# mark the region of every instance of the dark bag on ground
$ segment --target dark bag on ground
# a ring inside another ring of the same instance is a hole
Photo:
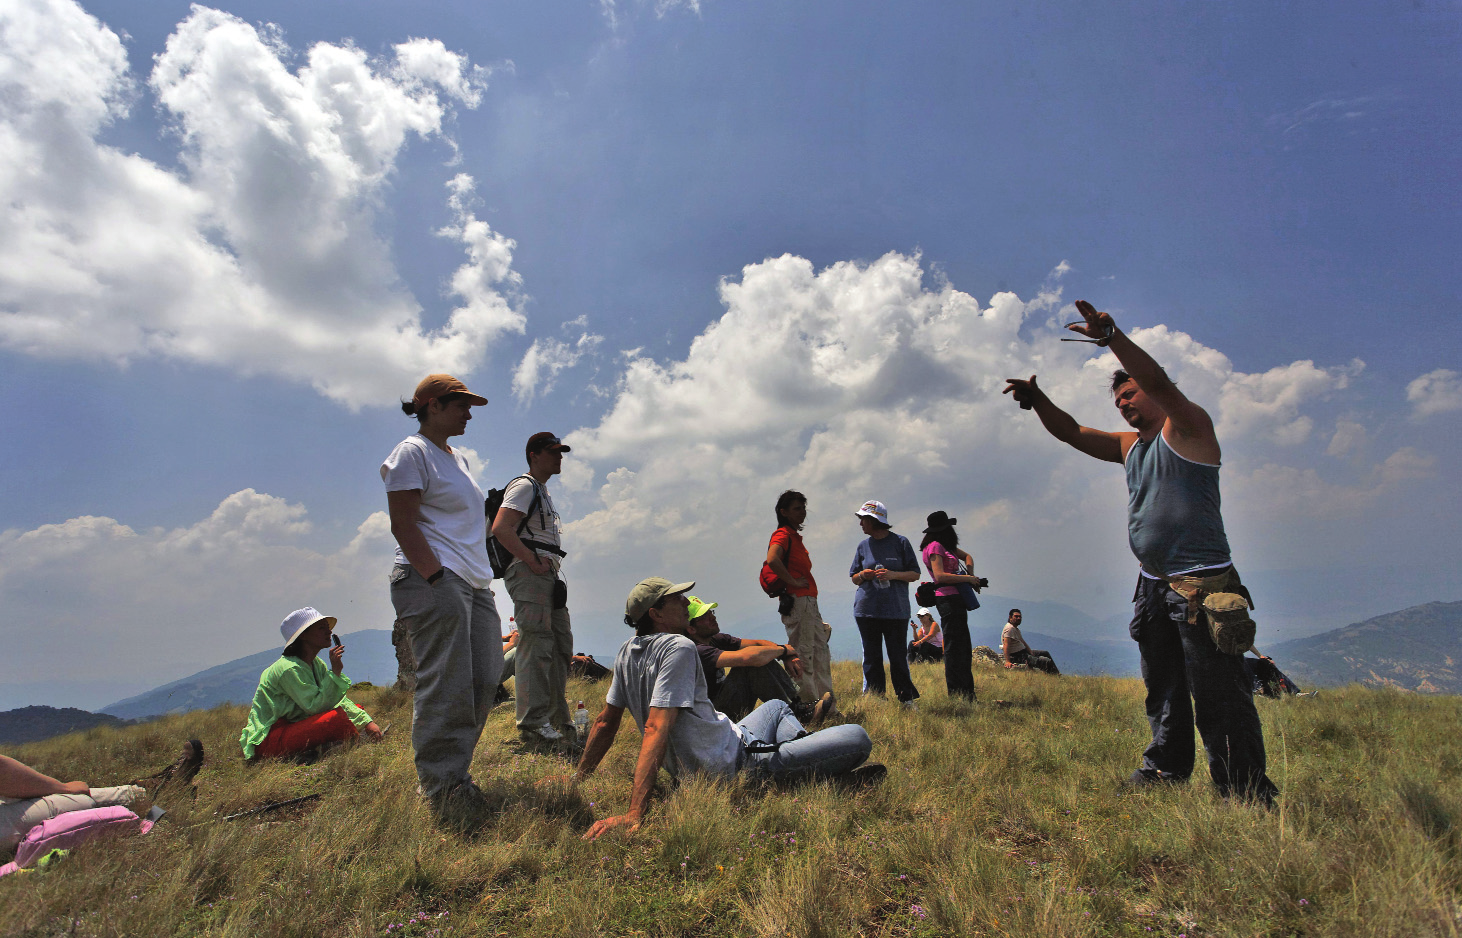
[[[590,681],[598,681],[611,673],[610,669],[594,660],[592,655],[577,653],[571,660],[568,668],[570,675]]]

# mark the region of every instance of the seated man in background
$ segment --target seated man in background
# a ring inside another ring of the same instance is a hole
[[[1006,668],[1022,665],[1054,675],[1060,674],[1053,659],[1047,651],[1031,649],[1021,635],[1019,627],[1024,617],[1020,609],[1011,609],[1006,623],[1002,630],[1002,654]]]
[[[10,856],[29,830],[47,820],[68,812],[117,805],[130,807],[147,795],[143,787],[132,785],[92,789],[83,781],[62,782],[44,774],[14,759],[0,755],[0,856]]]
[[[908,660],[911,665],[918,661],[939,662],[944,659],[943,638],[938,623],[928,608],[920,607],[917,611],[917,618],[914,624],[914,638],[908,647]]]
[[[501,679],[494,698],[494,706],[513,699],[513,695],[507,692],[506,681],[514,677],[515,671],[516,653],[519,637],[519,632],[515,629],[502,639],[503,643],[503,669],[501,673]]]
[[[777,783],[831,778],[852,785],[876,784],[887,774],[883,765],[865,763],[873,743],[860,725],[845,724],[809,734],[794,717],[786,701],[768,701],[738,724],[712,706],[695,644],[687,635],[689,603],[685,595],[694,583],[675,584],[656,576],[638,583],[627,597],[625,620],[637,633],[618,651],[605,707],[594,722],[574,782],[581,781],[593,773],[615,740],[625,708],[629,709],[642,734],[627,814],[597,820],[584,836],[591,841],[618,827],[632,834],[640,828],[661,764],[678,779],[696,773],[725,779],[742,772]]]
[[[793,713],[804,725],[816,725],[822,722],[833,700],[830,692],[814,703],[801,704],[795,680],[803,676],[802,662],[794,646],[764,640],[742,639],[720,631],[715,611],[719,603],[707,603],[694,596],[687,596],[689,623],[685,634],[694,641],[705,673],[709,696],[713,705],[733,721],[738,721],[752,711],[758,701],[782,700],[791,705]]]
[[[286,644],[280,658],[263,671],[240,742],[246,759],[302,755],[331,743],[353,739],[363,731],[371,741],[379,741],[384,734],[368,715],[345,696],[352,682],[343,673],[344,646],[330,634],[337,620],[307,606],[288,615],[279,627]],[[318,653],[330,647],[328,668],[318,657]]]

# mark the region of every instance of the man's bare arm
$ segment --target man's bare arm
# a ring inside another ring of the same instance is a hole
[[[1154,359],[1117,327],[1109,314],[1097,310],[1086,300],[1077,300],[1075,306],[1086,322],[1069,326],[1071,330],[1093,338],[1108,336],[1108,345],[1122,366],[1141,390],[1167,414],[1171,430],[1181,438],[1216,442],[1212,419],[1203,408],[1189,400]]]
[[[788,647],[769,643],[748,647],[744,641],[742,649],[734,651],[722,651],[718,657],[717,667],[751,667],[760,666],[780,659]]]
[[[1067,413],[1052,402],[1038,386],[1036,376],[1032,375],[1029,379],[1009,378],[1003,393],[1010,393],[1017,402],[1024,403],[1029,402],[1045,428],[1053,437],[1094,458],[1119,463],[1123,461],[1123,436],[1130,436],[1135,439],[1137,434],[1110,433],[1083,426]]]
[[[86,783],[81,781],[63,782],[42,773],[12,758],[0,754],[0,797],[19,799],[35,798],[55,794],[87,794],[89,789]]]
[[[639,829],[658,771],[663,763],[671,732],[679,713],[679,709],[651,707],[646,720],[632,789],[630,806],[626,814],[602,819],[590,827],[583,839],[592,841],[613,829],[623,827],[627,833],[633,833]]]

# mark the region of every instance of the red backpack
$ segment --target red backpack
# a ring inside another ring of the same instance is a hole
[[[769,598],[778,598],[787,592],[787,585],[772,569],[768,563],[764,561],[759,576],[759,584]]]

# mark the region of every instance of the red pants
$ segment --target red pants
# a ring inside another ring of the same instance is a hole
[[[328,743],[343,741],[357,737],[358,731],[341,708],[337,708],[293,723],[281,720],[274,724],[265,740],[256,748],[256,755],[265,759],[302,753]]]

